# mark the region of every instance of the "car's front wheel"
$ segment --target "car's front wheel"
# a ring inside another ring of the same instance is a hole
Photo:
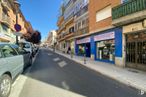
[[[8,97],[9,95],[10,94],[12,81],[10,76],[6,74],[5,74],[1,76],[0,81],[0,97]]]

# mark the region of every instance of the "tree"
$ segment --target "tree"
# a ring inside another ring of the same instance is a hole
[[[35,31],[33,32],[28,32],[30,36],[31,37],[24,37],[26,40],[27,41],[31,42],[35,44],[37,44],[41,42],[41,33],[39,31]]]

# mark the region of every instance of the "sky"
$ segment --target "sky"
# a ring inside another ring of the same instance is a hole
[[[48,32],[51,30],[56,30],[57,28],[57,19],[59,12],[59,10],[61,3],[62,0],[18,0],[21,5],[21,10],[24,15],[26,19],[26,20],[30,21],[32,25],[35,30],[39,30],[40,31],[42,36],[42,40],[45,40],[43,39],[47,38]]]

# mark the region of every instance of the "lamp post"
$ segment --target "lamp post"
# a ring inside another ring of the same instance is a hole
[[[21,29],[21,27],[18,23],[18,16],[20,4],[19,2],[15,0],[14,2],[16,13],[16,22],[15,26],[14,26],[16,31],[19,32]],[[18,35],[16,35],[16,44],[18,44]]]

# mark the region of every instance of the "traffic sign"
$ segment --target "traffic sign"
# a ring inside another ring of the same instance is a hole
[[[15,24],[14,27],[16,31],[17,32],[21,31],[21,25],[17,24]]]

